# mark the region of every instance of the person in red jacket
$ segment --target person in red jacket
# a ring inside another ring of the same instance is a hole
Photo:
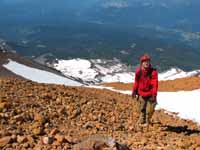
[[[157,101],[158,82],[158,74],[156,69],[152,67],[151,63],[150,62],[151,59],[149,55],[145,55],[140,58],[140,63],[141,63],[140,67],[136,69],[135,74],[135,81],[133,86],[132,97],[138,99],[140,103],[140,115],[139,119],[137,123],[140,124],[150,124],[152,116],[155,110],[155,108]]]

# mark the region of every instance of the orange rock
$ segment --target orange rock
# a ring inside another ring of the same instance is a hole
[[[41,124],[45,123],[46,119],[45,116],[39,113],[35,113],[34,116],[34,121],[37,121],[43,123]]]
[[[0,136],[2,137],[6,135],[8,133],[4,130],[0,130]]]
[[[0,140],[0,147],[4,147],[5,146],[9,143],[11,142],[11,137],[9,136],[4,136],[6,137],[2,137]]]
[[[30,135],[27,136],[28,141],[31,145],[35,143],[33,142],[35,142],[33,137]]]
[[[50,132],[50,135],[54,135],[58,133],[60,131],[56,128],[54,129]]]
[[[20,143],[24,143],[28,141],[27,137],[23,136],[19,136],[18,134],[17,138],[17,142]]]
[[[197,145],[198,146],[200,147],[200,135],[198,136],[196,136],[191,139],[194,140],[194,141]]]
[[[63,135],[57,134],[56,133],[55,138],[59,143],[62,143],[65,139]]]
[[[17,121],[15,122],[20,122],[20,123],[24,121],[24,116],[20,115],[15,116],[13,118]]]
[[[64,135],[64,140],[68,142],[69,143],[74,143],[74,140],[71,136],[67,135],[65,137]]]
[[[10,107],[10,104],[6,102],[1,102],[0,105],[0,112],[4,109],[6,109]]]
[[[65,114],[66,112],[66,108],[64,107],[60,107],[62,108],[58,109],[58,113],[61,115]]]
[[[172,149],[198,149],[200,136],[198,132],[200,128],[195,122],[185,120],[165,113],[165,110],[156,110],[152,120],[159,118],[160,122],[152,122],[154,123],[152,127],[150,126],[149,131],[137,129],[131,129],[130,126],[134,126],[139,116],[137,109],[137,103],[129,96],[106,90],[91,89],[84,87],[69,87],[56,85],[42,84],[35,83],[30,81],[14,79],[5,80],[1,85],[0,92],[0,103],[12,101],[13,107],[9,107],[8,112],[0,112],[0,128],[3,132],[0,131],[0,138],[7,136],[12,136],[5,148],[20,149],[34,149],[36,145],[39,145],[39,149],[45,150],[50,149],[72,149],[74,145],[78,144],[87,137],[91,137],[93,135],[108,135],[114,138],[118,143],[128,147],[128,149]],[[21,144],[19,138],[27,137],[28,141]],[[101,147],[101,143],[92,143],[97,147]],[[27,98],[27,93],[34,95]],[[62,105],[60,100],[58,99],[62,99]],[[62,115],[66,113],[68,116]]]
[[[58,104],[62,104],[62,100],[59,96],[57,99],[56,97],[56,101]]]
[[[52,144],[54,139],[53,137],[43,137],[42,142],[45,144]]]
[[[16,142],[17,140],[17,136],[13,134],[11,137],[12,141],[12,142]]]
[[[36,135],[42,135],[44,132],[43,128],[39,127],[38,128],[34,128],[32,131],[33,134]]]

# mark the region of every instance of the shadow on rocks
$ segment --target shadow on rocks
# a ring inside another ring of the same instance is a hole
[[[116,142],[116,149],[119,150],[130,150],[130,149],[127,145],[123,145]]]
[[[184,125],[186,126],[172,126],[168,125],[166,126],[162,126],[165,128],[164,131],[174,132],[179,133],[184,133],[186,135],[196,134],[200,134],[200,130],[196,130],[188,129],[188,126]]]

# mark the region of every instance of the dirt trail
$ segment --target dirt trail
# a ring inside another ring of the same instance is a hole
[[[99,149],[108,149],[109,144],[109,140],[115,143],[116,145],[112,144],[113,149],[124,150],[128,149],[135,150],[140,150],[175,149],[200,150],[200,126],[191,121],[178,118],[168,114],[164,113],[164,110],[156,111],[153,120],[154,124],[147,131],[145,127],[135,129],[134,126],[139,116],[137,109],[137,102],[129,96],[107,90],[102,90],[79,87],[70,87],[55,85],[40,84],[25,80],[15,79],[4,79],[0,79],[0,149],[66,149],[68,150],[77,148],[80,144],[79,148],[87,146],[88,150]],[[96,136],[96,138],[87,138]],[[87,139],[86,143],[83,139]]]

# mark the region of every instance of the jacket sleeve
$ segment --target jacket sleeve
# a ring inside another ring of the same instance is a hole
[[[158,86],[158,74],[156,70],[155,69],[152,73],[151,83],[152,87],[152,96],[157,96]]]
[[[138,68],[135,72],[135,79],[133,85],[133,91],[138,91],[139,83],[139,72]]]

